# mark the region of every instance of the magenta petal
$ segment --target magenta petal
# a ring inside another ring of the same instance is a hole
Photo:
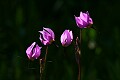
[[[35,59],[37,59],[39,57],[41,53],[40,52],[42,51],[40,51],[42,47],[39,47],[37,44],[36,46],[33,50],[33,55],[31,56]]]
[[[66,47],[70,45],[72,41],[73,37],[72,31],[68,30],[65,30],[61,36],[60,40],[63,46]]]
[[[71,30],[70,33],[71,40],[73,40],[73,34]]]
[[[41,33],[40,36],[40,40],[44,45],[48,45],[52,43],[54,40],[55,36],[53,31],[49,28],[43,28],[43,31],[38,31]]]
[[[87,22],[86,23],[83,19],[83,23],[82,28],[88,28],[86,27],[90,24]]]
[[[89,23],[92,24],[93,24],[92,18],[89,18]]]
[[[87,23],[88,21],[88,15],[85,13],[80,12],[80,17],[83,21]]]
[[[39,34],[42,36],[43,40],[48,40],[48,36],[50,36],[50,34],[48,32],[44,31],[38,31],[42,34]]]
[[[41,51],[41,47],[40,47],[35,43],[37,42],[33,42],[30,47],[27,48],[26,53],[29,59],[32,60],[37,59],[40,55]]]
[[[47,31],[48,31],[53,39],[55,38],[55,34],[54,33],[50,28],[42,28]]]
[[[92,18],[90,18],[90,16],[88,12],[88,10],[86,13],[80,12],[80,16],[78,17],[75,16],[75,20],[78,27],[81,28],[86,28],[91,27],[89,25],[93,24]]]
[[[49,41],[48,40],[44,40],[41,38],[41,34],[39,38],[40,40],[44,45],[48,45],[49,43]]]
[[[61,36],[60,40],[63,45],[65,44],[67,37],[67,33],[66,35],[65,30]]]
[[[72,39],[70,35],[70,31],[68,30],[66,31],[67,37],[66,46],[67,44],[67,46],[71,44],[71,41]]]
[[[29,59],[30,59],[32,54],[32,50],[34,46],[36,43],[37,42],[33,42],[31,45],[31,46],[28,47],[26,51],[26,53]]]
[[[81,17],[76,17],[75,15],[75,19],[76,23],[79,28],[83,28],[84,26],[83,25],[83,21],[79,18]]]

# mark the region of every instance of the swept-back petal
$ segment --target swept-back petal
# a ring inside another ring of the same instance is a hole
[[[61,38],[61,43],[65,43],[65,41],[67,38],[67,36],[65,32],[63,32],[63,35],[62,33],[60,40]]]
[[[93,24],[93,22],[92,18],[89,18],[89,23],[92,24]]]
[[[76,17],[75,15],[75,20],[78,27],[80,28],[84,28],[83,24],[83,20],[79,17]]]
[[[45,45],[51,44],[54,40],[55,36],[53,31],[49,28],[44,28],[43,26],[43,31],[39,31],[40,33],[40,41]]]
[[[37,44],[36,46],[33,50],[33,53],[32,58],[36,59],[40,56],[41,52],[41,48],[43,47],[39,47]]]
[[[47,33],[49,32],[43,31],[38,31],[42,34],[39,34],[42,36],[43,40],[48,40],[48,36],[49,36],[51,35]]]
[[[70,43],[71,45],[71,40],[70,31],[68,30],[66,30],[67,39],[66,43],[67,47]]]
[[[88,18],[89,18],[88,14],[80,12],[80,18],[87,23],[88,22]]]
[[[28,47],[26,51],[27,54],[30,54],[33,48],[36,43],[37,42],[33,42],[31,45],[31,46]]]
[[[41,34],[39,38],[40,40],[44,45],[48,45],[49,43],[49,41],[47,40],[43,40],[43,38],[41,36]]]
[[[55,36],[55,35],[53,31],[49,28],[44,28],[43,26],[43,30],[47,31],[51,36],[54,40]]]
[[[71,44],[73,38],[72,31],[68,30],[65,30],[61,36],[61,42],[64,47],[66,47]]]
[[[35,47],[36,42],[34,42],[27,48],[26,53],[29,59],[30,59],[32,54],[34,54],[32,52],[34,45]]]
[[[70,33],[71,40],[73,40],[73,34],[71,30]]]
[[[86,13],[80,12],[80,16],[78,17],[77,18],[74,14],[75,18],[75,20],[78,27],[81,28],[89,28],[91,24],[93,24],[92,18],[90,18],[90,16],[88,12],[88,10]]]

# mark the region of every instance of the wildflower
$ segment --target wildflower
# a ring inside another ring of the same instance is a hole
[[[55,41],[54,38],[55,40],[55,36],[53,31],[49,28],[44,28],[43,26],[43,31],[39,31],[40,33],[40,37],[39,38],[41,42],[45,45],[49,45],[50,44],[54,41]]]
[[[78,27],[81,28],[90,28],[93,23],[92,19],[89,14],[88,11],[86,13],[80,12],[80,16],[78,17],[77,18],[74,14],[75,18],[75,20]]]
[[[31,44],[32,45],[28,47],[26,51],[26,53],[29,59],[32,60],[36,59],[40,56],[41,52],[41,48],[43,47],[39,47],[37,43],[36,45],[36,42],[34,42]]]
[[[66,47],[70,45],[73,39],[73,35],[72,31],[68,30],[65,30],[61,36],[60,41],[61,39],[62,46]]]

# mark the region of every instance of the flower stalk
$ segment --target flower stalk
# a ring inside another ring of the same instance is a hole
[[[81,80],[81,41],[82,39],[81,40],[82,36],[81,32],[82,34],[82,29],[80,29],[80,40],[78,37],[76,38],[75,47],[76,53],[75,54],[76,60],[78,67],[78,80]]]
[[[81,46],[82,34],[82,29],[80,29],[80,42],[79,40],[80,44],[79,48],[80,46],[79,51],[79,57],[78,68],[79,72],[78,70],[78,80],[81,80]]]
[[[40,80],[42,80],[43,68],[42,58],[41,60],[40,58]]]
[[[44,58],[42,59],[40,59],[40,80],[43,80],[44,79],[44,75],[43,75],[45,70],[47,57],[48,51],[48,45],[46,48],[46,53]]]

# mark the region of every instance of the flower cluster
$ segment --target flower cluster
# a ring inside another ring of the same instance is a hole
[[[54,30],[49,29],[51,28],[46,28],[44,26],[42,31],[39,31],[40,35],[39,40],[40,38],[41,43],[45,44],[43,45],[48,45],[53,44],[51,43],[55,41],[55,35],[53,31]],[[80,16],[78,17],[75,16],[75,20],[78,27],[81,28],[90,28],[93,23],[92,19],[89,14],[88,11],[86,13],[80,12]],[[26,51],[26,53],[29,59],[32,60],[36,59],[40,56],[41,52],[41,48],[43,47],[39,47],[37,43],[36,45],[36,42],[34,42],[31,44],[32,45],[28,47]],[[70,45],[73,39],[73,35],[72,31],[68,30],[65,30],[62,34],[60,38],[61,43],[63,47],[66,47]]]

